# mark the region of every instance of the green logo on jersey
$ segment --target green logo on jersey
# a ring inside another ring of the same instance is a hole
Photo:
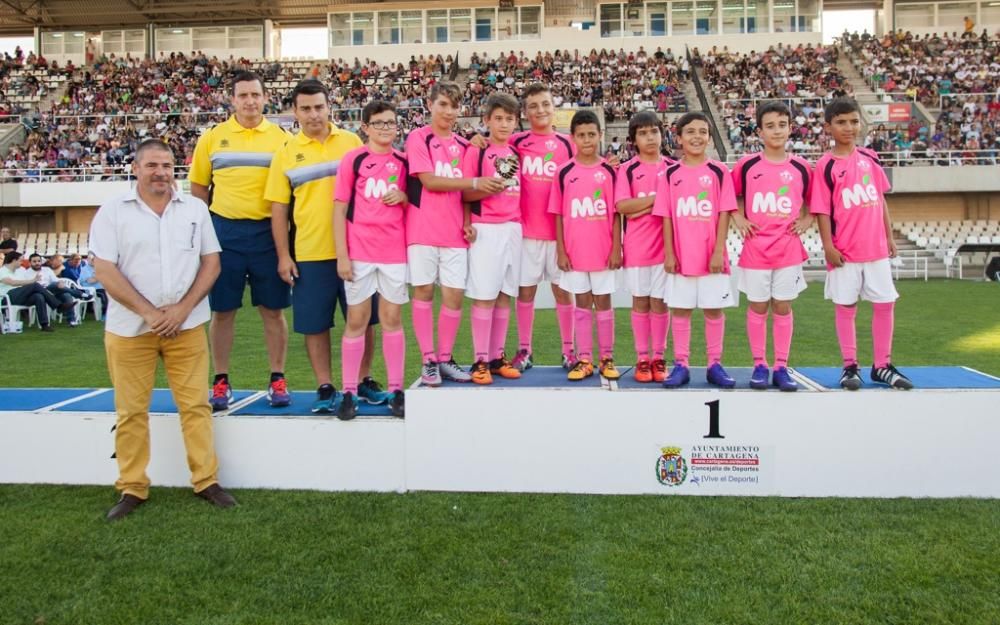
[[[601,191],[602,190],[599,189],[595,190],[593,195],[594,199],[599,199],[601,195]]]
[[[777,192],[779,196],[781,196],[787,194],[789,190],[789,186],[782,186]]]
[[[451,161],[451,165],[454,167],[457,167],[459,162],[459,159],[456,158]]]
[[[553,159],[554,157],[553,153],[549,152],[550,153],[545,154],[543,158],[543,162],[547,162]]]
[[[706,198],[708,194],[707,190],[700,192],[697,196],[697,200],[702,200]]]
[[[398,176],[394,175],[393,175],[388,178],[388,182],[390,183],[394,183],[398,180]]]
[[[869,183],[870,177],[870,176],[866,174],[866,175],[863,176],[862,180],[863,184],[867,185]]]

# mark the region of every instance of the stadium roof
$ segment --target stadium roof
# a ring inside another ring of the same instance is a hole
[[[49,30],[93,29],[100,30],[126,26],[136,27],[151,23],[168,25],[253,22],[271,19],[283,25],[325,25],[327,13],[331,5],[341,3],[334,0],[0,0],[0,34],[30,34],[36,26]]]
[[[322,26],[326,24],[326,15],[333,6],[343,4],[357,4],[361,0],[0,0],[0,34],[9,35],[31,34],[36,26],[46,30],[71,30],[76,29],[105,30],[123,27],[135,27],[153,23],[164,25],[237,23],[256,22],[269,18],[283,26]],[[825,9],[882,8],[882,0],[824,0]],[[396,2],[419,2],[419,0],[392,0]],[[919,2],[927,0],[907,0]]]

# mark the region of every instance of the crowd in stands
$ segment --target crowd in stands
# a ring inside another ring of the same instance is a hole
[[[925,126],[901,128],[887,139],[881,136],[874,139],[916,159],[924,158],[943,164],[995,164],[1000,146],[1000,38],[990,38],[986,30],[976,37],[973,33],[916,36],[909,32],[899,31],[878,38],[865,34],[844,34],[843,41],[859,70],[872,85],[897,99],[921,102],[931,109],[941,109],[932,128]]]
[[[824,134],[822,114],[824,104],[835,97],[853,96],[853,89],[844,75],[836,66],[839,52],[835,46],[784,46],[779,44],[764,51],[753,51],[747,54],[732,53],[724,46],[720,51],[716,46],[703,54],[695,50],[692,54],[702,68],[704,79],[714,97],[724,125],[718,129],[727,136],[736,154],[759,151],[762,147],[756,132],[755,114],[756,100],[783,99],[789,104],[795,117],[790,149],[798,153],[822,152],[830,139]]]
[[[40,79],[38,75],[47,76],[70,76],[75,69],[71,63],[61,68],[57,62],[50,62],[42,56],[29,53],[26,57],[19,45],[12,56],[9,52],[4,52],[0,65],[0,119],[5,116],[19,115],[30,111],[31,107],[22,101],[13,101],[22,98],[44,98],[49,92],[49,86],[46,80]]]
[[[682,84],[689,78],[690,70],[686,56],[658,49],[650,55],[641,46],[637,51],[591,50],[589,54],[569,50],[541,53],[531,58],[513,51],[491,58],[485,53],[472,55],[469,64],[469,82],[466,90],[463,115],[477,116],[480,105],[491,92],[501,89],[519,98],[524,87],[532,82],[543,82],[551,86],[556,107],[572,107],[603,106],[606,122],[629,118],[634,111],[651,109],[662,113],[687,110]]]

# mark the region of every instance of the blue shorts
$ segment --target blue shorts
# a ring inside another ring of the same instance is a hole
[[[250,284],[252,305],[273,309],[286,309],[291,303],[289,286],[281,279],[277,271],[278,260],[272,236],[270,220],[237,220],[225,218],[212,213],[211,217],[221,248],[221,272],[209,295],[211,311],[223,312],[235,310],[242,306],[245,285]]]
[[[347,311],[346,292],[343,281],[337,274],[337,260],[305,261],[296,263],[299,276],[296,280],[291,295],[293,314],[293,331],[302,334],[317,334],[330,330],[334,325],[334,316],[338,303],[345,320]],[[369,325],[378,324],[378,294],[372,297],[372,312]]]

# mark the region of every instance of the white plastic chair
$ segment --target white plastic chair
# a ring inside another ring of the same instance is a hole
[[[28,326],[35,325],[38,323],[34,306],[14,305],[11,302],[8,294],[3,294],[0,309],[0,316],[2,321],[20,319],[21,312],[28,311]],[[0,322],[0,329],[5,329],[5,325]]]

